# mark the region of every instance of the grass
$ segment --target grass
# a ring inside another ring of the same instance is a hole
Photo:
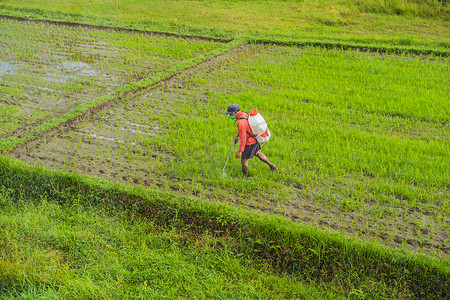
[[[448,263],[420,255],[392,250],[372,243],[366,243],[340,235],[293,223],[283,218],[245,211],[225,204],[138,188],[115,184],[92,177],[83,177],[27,166],[18,161],[1,158],[2,228],[6,238],[1,240],[8,247],[19,250],[3,254],[18,260],[11,268],[20,270],[18,279],[3,268],[1,275],[8,279],[1,281],[6,292],[18,294],[36,290],[40,293],[46,292],[41,288],[49,288],[85,295],[101,292],[103,286],[113,287],[123,277],[124,284],[118,292],[141,291],[146,278],[153,278],[149,269],[154,268],[162,273],[182,277],[188,269],[205,280],[210,264],[218,278],[208,282],[213,288],[222,273],[237,269],[233,282],[242,282],[245,289],[245,277],[262,288],[249,296],[265,295],[265,281],[275,289],[266,293],[278,292],[283,297],[308,298],[316,292],[325,297],[349,297],[358,291],[359,296],[390,298],[441,297],[449,291]],[[172,264],[164,264],[166,258],[156,255],[162,248],[174,254]],[[38,262],[45,258],[44,264],[22,263],[26,252]],[[298,281],[309,283],[309,288],[299,285],[290,291],[290,284]],[[245,267],[252,266],[261,272],[261,277],[251,268],[243,273],[239,263]],[[86,276],[90,285],[79,285],[82,281],[70,279]],[[186,274],[186,278],[194,285],[200,282]],[[42,278],[54,280],[54,285],[42,283]],[[26,268],[33,269],[25,279],[23,273]],[[179,293],[192,291],[184,286]],[[62,267],[46,269],[49,264]],[[56,276],[59,271],[71,274]],[[271,278],[271,271],[279,275]],[[206,292],[215,290],[201,289]]]
[[[324,299],[338,295],[302,283],[294,276],[276,274],[266,267],[252,264],[249,260],[232,252],[222,241],[211,232],[207,231],[197,234],[181,229],[163,227],[126,211],[101,209],[82,204],[72,205],[57,204],[44,195],[38,199],[16,196],[16,191],[1,188],[0,193],[0,299],[73,298],[94,299],[129,298],[163,299],[186,298],[206,299],[210,298],[235,299],[311,298]]]
[[[435,1],[412,1],[400,0],[378,1],[332,1],[328,0],[318,1],[208,1],[119,1],[119,7],[112,1],[79,1],[75,4],[71,1],[29,1],[9,0],[1,2],[3,13],[32,18],[61,20],[142,29],[226,38],[241,37],[268,38],[278,40],[322,40],[343,41],[360,43],[420,46],[431,48],[448,49],[448,5]]]

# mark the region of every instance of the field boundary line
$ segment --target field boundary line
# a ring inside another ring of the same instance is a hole
[[[375,242],[364,241],[360,239],[294,222],[279,216],[244,209],[220,202],[208,201],[199,197],[177,195],[144,187],[132,187],[97,177],[68,173],[36,166],[29,166],[20,160],[0,155],[0,185],[9,191],[39,201],[41,194],[56,202],[65,205],[81,205],[110,207],[129,211],[168,227],[175,227],[196,233],[207,230],[218,236],[232,236],[235,240],[233,250],[256,262],[262,263],[275,271],[298,276],[308,282],[331,283],[344,275],[357,276],[358,280],[344,281],[343,294],[353,289],[364,288],[367,282],[381,282],[376,292],[386,294],[386,289],[390,291],[403,291],[414,298],[441,299],[450,292],[450,267],[447,262],[426,255],[408,251],[392,249]]]
[[[111,102],[122,97],[130,92],[135,92],[142,89],[154,86],[175,76],[179,73],[194,67],[200,64],[208,61],[213,58],[226,53],[246,42],[245,40],[237,39],[223,45],[223,46],[208,53],[199,55],[195,57],[182,62],[174,66],[167,71],[161,71],[139,81],[131,83],[120,88],[112,93],[98,97],[90,101],[86,102],[57,118],[54,118],[43,123],[34,128],[31,134],[25,137],[20,138],[13,136],[6,138],[0,140],[0,153],[7,153],[22,145],[32,141],[37,140],[46,134],[53,130],[57,130],[80,118],[81,118],[93,111],[106,106]]]
[[[0,19],[14,20],[16,21],[38,23],[52,25],[72,27],[76,27],[89,29],[104,30],[108,30],[126,33],[138,33],[146,35],[153,35],[169,37],[173,37],[185,39],[200,40],[215,42],[228,43],[234,40],[233,38],[229,39],[216,38],[197,35],[186,35],[175,33],[135,29],[116,27],[101,25],[96,25],[84,23],[79,23],[66,21],[62,21],[39,19],[29,19],[21,17],[15,16],[4,15],[0,15]]]
[[[425,55],[430,55],[441,56],[444,58],[450,56],[450,49],[432,49],[424,47],[394,46],[383,44],[382,45],[372,44],[354,43],[342,41],[329,41],[307,40],[289,40],[275,39],[253,38],[246,38],[247,43],[270,45],[289,46],[306,47],[304,46],[321,47],[328,49],[340,48],[344,50],[353,50],[361,52],[369,52],[373,53],[377,52],[382,53],[398,55],[402,54]]]

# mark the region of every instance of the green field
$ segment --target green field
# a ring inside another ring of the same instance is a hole
[[[449,159],[450,73],[448,57],[448,5],[439,1],[381,1],[247,2],[233,1],[189,2],[61,1],[40,10],[47,1],[0,1],[0,13],[28,19],[0,18],[0,97],[0,212],[0,298],[203,298],[235,299],[312,298],[440,298],[450,290],[450,234]],[[224,173],[223,168],[237,131],[235,123],[223,114],[230,103],[238,103],[244,112],[257,107],[267,121],[273,136],[262,150],[281,171],[276,174],[255,158],[250,161],[251,178],[242,177],[239,160],[231,159]],[[31,19],[86,23],[84,25],[38,21]],[[164,34],[126,29],[158,30]]]
[[[206,231],[197,235],[185,230],[169,229],[122,211],[113,212],[91,207],[60,205],[50,202],[44,197],[36,204],[29,199],[12,197],[11,192],[3,189],[0,193],[0,205],[2,213],[0,217],[0,299],[69,299],[77,297],[82,299],[141,298],[166,299],[187,298],[206,299],[210,298],[229,299],[273,299],[277,297],[290,298],[294,297],[323,299],[338,297],[338,294],[308,287],[295,277],[276,275],[262,265],[252,265],[249,260],[236,258],[223,240]],[[217,245],[226,245],[218,250]]]
[[[393,246],[403,246],[446,257],[449,253],[449,199],[445,196],[448,185],[448,159],[449,74],[447,64],[440,60],[424,62],[415,57],[395,57],[309,48],[269,46],[245,46],[231,53],[176,76],[158,87],[140,92],[133,98],[84,119],[63,133],[57,133],[27,149],[16,150],[13,154],[30,164],[38,164],[51,168],[101,177],[113,181],[191,194],[282,214],[301,222],[382,241]],[[235,125],[222,113],[229,103],[241,103],[245,112],[255,107],[266,115],[274,136],[263,150],[280,169],[282,174],[275,174],[254,160],[250,164],[253,177],[247,180],[241,179],[239,162],[231,161],[226,178],[222,177],[222,169],[235,133]]]
[[[58,1],[38,0],[2,0],[0,6],[6,13],[31,18],[42,18],[101,23],[105,25],[119,25],[143,29],[205,35],[221,37],[252,36],[282,39],[308,39],[357,41],[365,43],[382,43],[402,45],[425,45],[429,47],[449,47],[449,5],[435,0],[394,0],[378,1],[374,0],[360,1],[343,0],[338,2],[330,0],[278,1],[250,1],[246,0],[236,1],[196,1],[132,0],[107,1],[99,0]]]

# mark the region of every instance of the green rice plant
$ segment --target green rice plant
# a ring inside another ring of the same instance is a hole
[[[123,213],[118,210],[108,211],[80,205],[66,207],[52,202],[44,195],[34,203],[13,196],[14,190],[5,190],[1,192],[2,216],[0,222],[7,225],[2,232],[2,244],[14,254],[1,261],[0,267],[9,267],[9,272],[2,274],[2,297],[56,297],[72,295],[91,297],[114,295],[125,298],[129,296],[155,297],[173,295],[190,295],[197,297],[239,295],[272,298],[270,289],[274,288],[279,293],[293,296],[308,293],[300,288],[298,280],[279,277],[268,270],[254,273],[242,262],[227,247],[219,252],[214,250],[218,244],[224,245],[222,240],[207,233],[197,236],[183,230],[164,228],[152,222],[148,223],[141,218]],[[181,276],[191,284],[205,285],[213,289],[209,293],[204,294],[181,284],[179,290],[167,289],[167,282]],[[26,236],[19,244],[10,242],[10,238],[19,235]],[[268,291],[259,284],[253,288],[251,282],[255,279],[268,287]],[[227,280],[231,269],[240,279]],[[8,224],[22,223],[20,233],[15,226],[8,226]],[[176,272],[177,268],[189,269],[187,274]],[[149,274],[146,269],[152,265],[158,267]],[[312,295],[324,289],[308,289]],[[237,286],[239,291],[229,286],[232,280]],[[224,288],[224,281],[230,289],[229,295]],[[211,281],[206,278],[209,273],[215,278]],[[157,254],[164,248],[165,255]],[[324,295],[330,295],[334,293],[323,291]],[[52,265],[54,270],[47,269],[47,265]],[[142,261],[152,262],[143,265]],[[242,279],[240,274],[246,274]],[[79,282],[81,277],[83,284]]]

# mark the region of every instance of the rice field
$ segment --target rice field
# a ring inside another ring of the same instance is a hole
[[[115,91],[126,84],[148,77],[155,73],[162,72],[183,61],[214,49],[219,43],[204,41],[193,41],[174,37],[110,30],[94,30],[88,27],[55,25],[43,23],[34,23],[0,18],[0,139],[12,136],[21,137],[24,133],[49,120],[58,117],[83,103]]]
[[[294,221],[369,240],[374,240],[395,248],[405,248],[444,258],[450,253],[449,162],[449,102],[450,71],[447,58],[427,56],[395,55],[303,47],[293,47],[269,45],[242,45],[223,55],[184,71],[169,79],[135,93],[130,93],[118,101],[68,125],[64,130],[54,132],[9,153],[14,157],[31,164],[97,177],[134,186],[140,186],[222,202],[281,215]],[[91,76],[92,86],[81,82],[91,75],[82,70],[71,69],[74,78],[69,85],[79,87],[65,104],[72,107],[92,96],[101,94],[185,59],[213,49],[219,43],[88,30],[78,37],[79,31],[61,34],[61,41],[73,34],[72,40],[88,42],[78,44],[79,57],[94,53],[105,57],[91,62],[97,73]],[[10,65],[18,65],[29,71],[32,64],[25,58],[28,47],[4,47],[0,53],[5,61],[1,88],[8,87],[8,100],[17,91],[19,105],[1,103],[8,108],[1,111],[9,118],[2,119],[3,137],[15,134],[47,117],[30,116],[20,109],[45,87],[56,90],[47,97],[40,97],[33,107],[38,112],[53,114],[61,113],[60,96],[67,93],[69,84],[57,69],[67,58],[48,45],[42,42],[33,51],[42,51],[54,78],[63,78],[62,82],[43,80],[47,74],[32,77],[14,70]],[[238,103],[244,112],[256,107],[267,121],[274,137],[261,149],[282,172],[275,173],[255,159],[250,161],[250,178],[242,178],[239,161],[233,159],[222,174],[223,167],[237,131],[235,123],[222,114],[230,103]],[[18,22],[4,21],[11,26],[28,26]],[[22,84],[26,77],[42,81]],[[9,52],[15,60],[6,59]]]

